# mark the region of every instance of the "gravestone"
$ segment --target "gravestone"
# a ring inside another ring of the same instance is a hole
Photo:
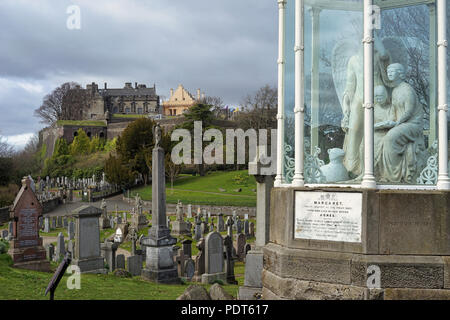
[[[50,271],[50,265],[46,258],[46,252],[42,244],[42,238],[39,237],[39,228],[38,224],[39,218],[42,214],[43,209],[36,196],[32,188],[33,180],[29,177],[25,177],[22,181],[22,187],[17,195],[13,204],[10,208],[10,217],[13,221],[13,233],[8,254],[12,257],[13,267],[21,268],[40,271]]]
[[[242,222],[239,218],[239,216],[236,221],[236,230],[237,234],[243,233],[242,232]]]
[[[192,218],[192,206],[193,205],[189,204],[187,210],[187,217],[188,219]]]
[[[160,146],[162,135],[161,127],[157,124],[154,129],[155,146],[152,152],[152,226],[148,233],[148,237],[143,238],[141,242],[146,248],[146,266],[142,272],[142,276],[147,279],[160,283],[180,283],[177,270],[174,264],[173,258],[172,245],[177,244],[177,239],[171,236],[170,230],[167,226],[165,183],[165,169],[164,165],[165,157],[164,151]]]
[[[197,223],[195,226],[195,240],[198,241],[203,237],[201,223]]]
[[[62,233],[63,232],[60,232],[57,237],[57,242],[55,254],[54,261],[58,261],[57,262],[64,258],[65,254],[65,246],[64,237]]]
[[[73,240],[68,240],[67,247],[67,252],[70,252],[71,254],[71,256],[73,256],[74,248],[74,244]]]
[[[104,243],[101,244],[101,254],[102,256],[105,260],[108,267],[109,272],[113,272],[115,270],[116,264],[116,252],[119,246],[119,244],[105,239]]]
[[[227,230],[227,234],[231,239],[233,236],[233,228],[234,222],[232,218],[230,217],[228,217],[226,222]]]
[[[245,252],[246,238],[244,234],[241,233],[236,235],[235,244],[235,248],[237,256],[239,261],[244,261],[245,256]]]
[[[47,244],[45,247],[46,255],[46,259],[50,261],[53,260],[54,252],[55,249],[53,244]]]
[[[117,227],[114,237],[114,242],[115,242],[119,244],[123,242],[124,238],[122,229],[119,227],[118,229]]]
[[[181,203],[177,203],[176,214],[176,219],[177,220],[172,223],[172,228],[171,233],[175,236],[179,236],[186,235],[191,236],[191,233],[187,223],[184,220],[184,216],[182,207]]]
[[[3,231],[2,229],[1,238],[6,240],[8,238],[8,234],[9,234],[8,230],[4,229]]]
[[[127,271],[133,276],[140,276],[142,272],[142,256],[140,255],[135,255],[127,257]]]
[[[72,221],[70,221],[68,225],[68,234],[69,240],[73,240],[75,236],[75,223]]]
[[[57,219],[57,228],[62,228],[63,226],[62,216],[58,216]]]
[[[226,274],[224,271],[223,239],[219,232],[211,232],[206,236],[205,241],[205,272],[202,276],[202,283],[206,284],[210,284],[217,280],[226,281]]]
[[[250,237],[250,233],[249,220],[245,220],[244,223],[244,233],[246,237]]]
[[[63,219],[63,227],[66,228],[68,227],[68,219],[69,218],[65,217]]]
[[[217,229],[218,227],[218,232],[223,232],[227,229],[225,229],[225,225],[223,215],[222,213],[219,213],[218,218],[218,225]]]
[[[125,256],[122,254],[120,254],[116,256],[116,269],[125,269]]]
[[[201,224],[202,235],[208,234],[209,232],[209,227],[206,221],[206,218]]]
[[[44,227],[43,232],[48,233],[49,233],[51,229],[50,228],[50,222],[48,217],[45,217],[44,220]]]
[[[226,282],[229,284],[237,284],[234,273],[234,260],[233,249],[233,245],[231,237],[227,235],[224,239],[225,255],[225,264]]]
[[[101,214],[101,209],[88,205],[84,205],[74,211],[73,214],[76,220],[75,225],[75,245],[72,263],[73,265],[77,265],[80,269],[80,273],[106,273],[103,260],[100,253],[100,241],[99,218]]]
[[[185,275],[189,282],[190,281],[191,281],[194,276],[195,272],[195,262],[190,257],[185,263]]]
[[[250,237],[252,238],[255,237],[255,226],[254,222],[251,222],[249,228],[250,231],[248,232],[250,233],[249,236]]]
[[[141,206],[138,210],[138,212],[132,215],[131,225],[138,231],[139,231],[147,227],[148,223],[146,216],[142,213],[142,208]]]
[[[203,273],[205,272],[205,244],[204,237],[197,242],[196,246],[199,250],[197,255],[195,258],[195,270],[194,274],[193,281],[200,282],[201,282]]]
[[[57,227],[57,219],[56,217],[52,217],[51,220],[51,229],[56,229]]]

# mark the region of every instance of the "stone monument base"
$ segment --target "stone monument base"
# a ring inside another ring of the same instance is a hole
[[[257,287],[241,286],[243,287],[239,287],[238,296],[238,300],[258,300],[262,295],[262,287]]]
[[[100,217],[99,222],[100,229],[107,229],[111,228],[110,219],[111,218],[104,217]]]
[[[46,272],[52,272],[51,266],[49,261],[45,260],[40,260],[36,261],[31,261],[27,262],[15,263],[13,265],[14,268],[18,268],[23,269],[35,271]]]
[[[32,247],[19,248],[17,241],[13,240],[10,243],[10,248],[8,251],[8,253],[11,257],[13,261],[13,267],[37,271],[50,272],[51,270],[50,263],[46,259],[46,254],[45,250],[41,245]],[[40,245],[42,242],[42,238],[39,241]]]
[[[450,218],[450,192],[435,191],[376,190],[341,188],[273,188],[271,198],[270,242],[263,248],[264,258],[264,267],[262,273],[262,299],[356,299],[360,300],[379,299],[391,300],[420,299],[450,299]],[[333,221],[334,213],[329,211],[329,206],[344,201],[342,207],[352,208],[344,212],[349,215],[352,210],[361,217],[360,222],[352,225],[352,229],[343,230],[352,234],[352,238],[338,234],[335,223],[330,224],[333,228],[327,228],[327,221]],[[324,199],[311,206],[315,210],[327,209],[327,213],[322,212],[324,219],[314,216],[314,226],[310,234],[303,232],[308,226],[304,217],[296,211],[296,206],[302,202],[297,199],[314,198],[319,195]],[[351,206],[358,201],[345,202],[344,193],[361,195],[362,205]],[[340,236],[340,241],[320,239],[324,236]],[[317,194],[300,198],[298,191]],[[359,230],[360,238],[354,236],[355,230]],[[318,230],[326,230],[321,233],[313,233]]]
[[[72,265],[75,265],[79,267],[81,273],[98,273],[105,274],[107,273],[107,269],[105,269],[104,264],[104,258],[102,257],[97,257],[99,258],[86,259],[82,259],[78,260],[76,259],[72,260]]]
[[[153,282],[161,283],[166,284],[177,284],[181,283],[180,279],[178,277],[178,272],[176,268],[172,268],[174,269],[165,269],[155,270],[143,269],[142,272],[142,277]]]
[[[224,271],[223,273],[205,274],[207,273],[202,274],[201,278],[201,282],[204,284],[210,284],[214,283],[214,281],[218,280],[223,282],[224,283],[225,283],[227,279],[226,274]]]
[[[188,227],[188,224],[184,221],[174,221],[173,223],[172,221],[172,226],[171,235],[176,236],[180,236],[184,235],[188,236],[192,236],[192,234]]]

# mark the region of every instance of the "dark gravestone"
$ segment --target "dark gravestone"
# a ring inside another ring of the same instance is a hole
[[[224,260],[223,253],[223,239],[219,232],[211,232],[206,236],[205,241],[205,272],[202,276],[202,283],[207,284],[212,283],[217,280],[226,281],[226,275],[223,269]]]
[[[50,265],[46,258],[46,252],[42,244],[42,238],[39,237],[39,218],[42,214],[43,209],[34,192],[32,185],[34,183],[30,177],[25,177],[22,181],[22,186],[12,206],[10,215],[13,220],[13,231],[12,239],[8,253],[12,258],[14,267],[42,271],[50,271]]]

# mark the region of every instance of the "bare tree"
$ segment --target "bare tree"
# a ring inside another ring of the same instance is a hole
[[[242,104],[243,110],[238,115],[236,119],[240,128],[245,129],[252,128],[256,130],[264,128],[267,129],[276,128],[277,98],[277,88],[269,85],[265,85],[258,90],[254,95],[248,95],[243,99]]]
[[[3,136],[0,135],[0,157],[3,158],[7,158],[12,156],[14,152],[13,146],[12,146],[5,140]]]
[[[72,120],[75,113],[81,114],[81,112],[76,109],[84,108],[86,104],[79,104],[81,102],[85,100],[81,97],[85,95],[79,95],[76,91],[81,92],[80,85],[74,82],[67,82],[56,88],[49,94],[44,97],[42,105],[37,109],[35,110],[34,115],[39,118],[41,118],[40,122],[51,125],[58,120]],[[68,101],[73,101],[73,104],[67,104],[67,106],[63,106],[63,101],[65,97],[71,89],[77,89],[69,94],[70,98]],[[78,106],[74,105],[78,104]]]

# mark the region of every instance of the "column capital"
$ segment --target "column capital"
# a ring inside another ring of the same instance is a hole
[[[308,10],[309,12],[312,17],[317,16],[319,15],[322,10],[323,9],[312,7],[311,6]]]
[[[284,9],[287,1],[285,0],[277,0],[278,5],[279,9]]]

